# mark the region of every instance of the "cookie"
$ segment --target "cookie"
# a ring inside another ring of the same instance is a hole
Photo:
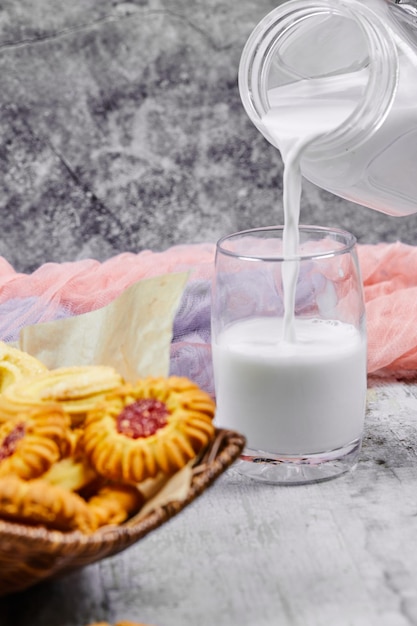
[[[167,475],[173,474],[197,455],[210,441],[214,435],[215,429],[213,423],[215,405],[210,396],[187,378],[172,377],[168,378],[148,378],[124,386],[108,396],[105,402],[92,409],[86,418],[84,430],[84,450],[91,464],[98,473],[114,481],[138,483],[161,472]]]
[[[34,410],[20,413],[18,420],[11,420],[0,425],[0,477],[14,474],[24,479],[36,478],[48,470],[51,466],[68,452],[70,448],[70,424],[69,419],[59,405],[46,405],[40,410]]]
[[[58,486],[51,485],[40,479],[26,481],[16,476],[5,476],[0,478],[0,518],[11,521],[32,525],[41,525],[51,529],[66,531],[79,530],[85,533],[90,533],[97,529],[97,518],[86,502],[77,494],[68,491]]]
[[[30,408],[39,407],[52,402],[58,402],[69,416],[73,427],[82,424],[87,412],[109,392],[114,390],[123,383],[123,379],[116,370],[108,366],[75,366],[54,369],[17,382],[7,387],[0,397],[0,422],[16,418],[20,412]]]
[[[46,366],[37,359],[29,354],[11,346],[4,342],[0,341],[0,393],[2,393],[5,389],[19,380],[25,377],[33,376],[47,371]]]
[[[86,458],[80,457],[78,458],[68,457],[60,460],[52,465],[47,472],[42,475],[42,479],[52,485],[56,485],[64,488],[70,491],[81,491],[97,480],[98,476],[96,472],[89,463]]]
[[[91,497],[88,503],[90,510],[95,514],[98,527],[109,524],[120,524],[131,516],[139,511],[144,502],[144,498],[137,488],[132,485],[115,484],[102,487],[95,496]]]

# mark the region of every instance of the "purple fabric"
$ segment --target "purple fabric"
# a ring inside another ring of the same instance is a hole
[[[30,325],[34,325],[41,321],[50,321],[69,317],[71,314],[65,307],[53,305],[49,310],[45,311],[45,305],[44,300],[36,296],[10,299],[0,304],[0,340],[7,342],[18,341],[20,328]],[[13,319],[13,324],[10,323]]]
[[[214,394],[213,372],[211,354],[211,281],[196,281],[187,285],[174,321],[170,360],[170,374],[180,376],[186,376],[190,378],[209,393]]]

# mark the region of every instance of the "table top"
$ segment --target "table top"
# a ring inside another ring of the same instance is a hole
[[[94,621],[114,622],[124,619],[161,626],[250,626],[318,626],[330,624],[341,626],[406,626],[417,623],[417,455],[417,383],[372,379],[369,383],[365,437],[360,461],[355,471],[327,482],[301,486],[281,487],[253,482],[240,476],[232,467],[208,490],[175,518],[121,554],[54,581],[44,583],[27,591],[0,600],[0,626],[84,626]]]

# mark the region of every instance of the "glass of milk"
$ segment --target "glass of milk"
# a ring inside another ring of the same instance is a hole
[[[297,484],[330,479],[355,467],[360,451],[364,425],[367,376],[365,313],[362,286],[354,236],[345,231],[313,226],[300,226],[294,254],[285,253],[285,227],[258,228],[223,237],[217,245],[212,297],[212,348],[217,408],[215,421],[219,427],[237,430],[246,436],[247,446],[235,467],[239,472],[259,481],[286,484]]]

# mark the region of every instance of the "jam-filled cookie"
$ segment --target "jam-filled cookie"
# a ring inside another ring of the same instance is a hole
[[[77,426],[83,423],[86,413],[109,392],[120,386],[124,382],[121,376],[114,368],[107,366],[95,366],[91,365],[57,368],[17,382],[6,388],[0,397],[0,422],[17,417],[22,410],[35,407],[42,407],[45,403],[58,402],[70,417],[72,426]]]
[[[59,405],[45,405],[41,411],[37,410],[22,412],[17,420],[11,420],[0,425],[0,477],[14,474],[24,479],[36,478],[44,473],[57,461],[70,450],[70,421]]]
[[[86,418],[84,432],[84,449],[91,463],[99,473],[115,481],[138,483],[161,472],[170,475],[174,473],[197,455],[212,439],[215,429],[213,423],[215,405],[210,396],[187,378],[177,377],[149,378],[124,386],[106,398],[106,402],[95,407]]]
[[[78,494],[68,491],[58,486],[51,485],[40,479],[26,481],[16,476],[5,476],[0,478],[0,518],[11,521],[32,525],[41,525],[51,529],[64,531],[79,530],[85,533],[90,533],[97,529],[97,518],[94,512]]]

